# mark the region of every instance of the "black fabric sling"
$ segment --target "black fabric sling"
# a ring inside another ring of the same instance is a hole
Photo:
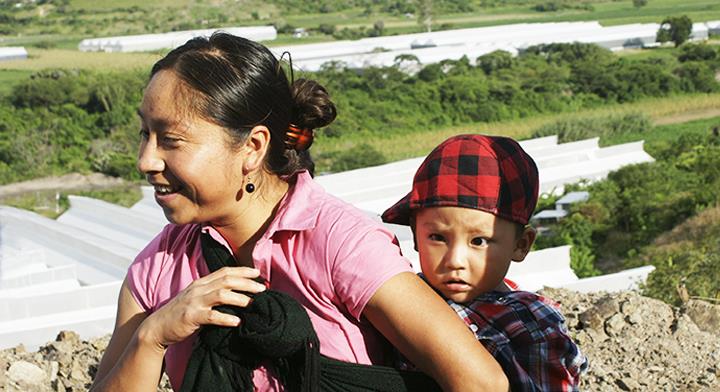
[[[184,376],[181,392],[212,392],[253,391],[252,373],[263,362],[270,363],[275,373],[289,392],[361,392],[374,391],[397,392],[420,391],[442,391],[435,381],[423,373],[399,370],[389,367],[348,363],[320,355],[318,338],[305,309],[289,295],[276,291],[268,290],[254,296],[251,304],[246,308],[230,306],[218,306],[217,310],[240,317],[243,322],[237,327],[203,326],[200,330]],[[226,266],[235,266],[235,261],[229,251],[206,233],[202,233],[201,240],[203,255],[211,272]]]

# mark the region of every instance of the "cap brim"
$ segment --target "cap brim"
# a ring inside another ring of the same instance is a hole
[[[409,193],[397,202],[392,206],[385,211],[381,216],[383,222],[388,223],[410,226],[410,216],[411,212],[410,205],[410,200],[411,194]]]

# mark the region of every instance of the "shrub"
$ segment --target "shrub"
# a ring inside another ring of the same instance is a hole
[[[660,29],[657,31],[656,41],[662,43],[670,41],[674,43],[676,48],[688,40],[692,31],[692,21],[688,16],[683,15],[681,16],[674,16],[665,18],[661,23]]]
[[[559,142],[567,142],[585,139],[593,137],[601,137],[599,138],[627,133],[644,133],[648,131],[652,128],[652,124],[650,120],[646,115],[639,113],[632,113],[628,114],[602,117],[593,117],[575,118],[557,121],[553,123],[547,124],[533,131],[531,138],[553,135],[558,135]]]
[[[717,59],[718,55],[715,49],[711,46],[704,43],[685,43],[680,47],[680,51],[677,56],[679,61],[683,62],[690,61],[704,61]]]
[[[338,172],[382,164],[387,162],[387,160],[383,154],[373,147],[365,143],[362,143],[335,155],[332,158],[331,171]]]

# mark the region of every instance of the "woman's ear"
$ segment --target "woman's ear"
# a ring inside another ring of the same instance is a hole
[[[534,241],[537,235],[537,231],[531,226],[526,226],[518,237],[515,242],[515,248],[513,253],[512,260],[516,262],[520,262],[523,261],[529,252]]]
[[[247,154],[243,163],[244,174],[250,173],[255,171],[262,167],[266,153],[270,147],[271,134],[268,128],[263,125],[258,125],[251,129],[243,147]]]

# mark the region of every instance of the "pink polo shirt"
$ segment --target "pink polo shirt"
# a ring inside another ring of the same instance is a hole
[[[361,315],[366,304],[379,287],[396,274],[412,271],[410,262],[401,255],[392,233],[360,211],[328,194],[304,171],[290,178],[290,187],[267,231],[257,243],[253,251],[254,264],[273,289],[290,294],[305,307],[319,337],[321,354],[353,363],[374,364],[386,363],[389,344]],[[205,230],[229,249],[227,243],[213,227],[195,224],[183,225],[168,224],[139,254],[128,270],[128,280],[131,292],[137,302],[146,312],[151,313],[173,298],[194,280],[209,273],[200,247],[200,233]],[[165,370],[175,391],[180,389],[195,335],[168,348],[165,358]],[[262,366],[254,372],[254,382],[258,391],[273,391],[282,390],[281,384]]]

